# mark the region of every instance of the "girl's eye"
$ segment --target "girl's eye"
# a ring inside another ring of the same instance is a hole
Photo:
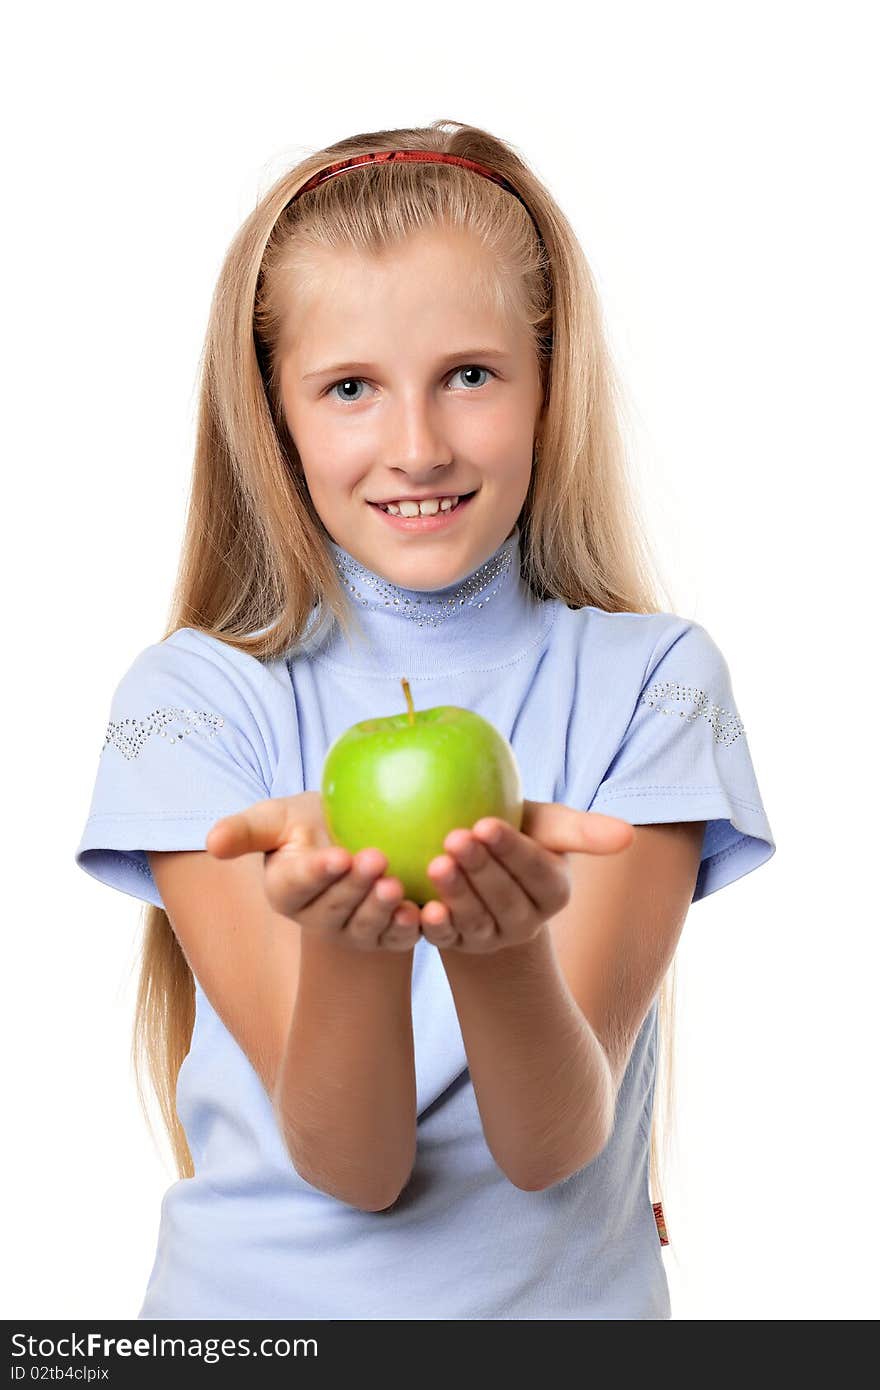
[[[330,385],[322,394],[326,395],[336,391],[337,387],[347,387],[358,384],[365,384],[363,378],[346,378]],[[456,369],[451,375],[454,376],[465,373],[486,373],[489,377],[496,374],[489,369],[475,364]],[[356,403],[360,398],[348,394],[344,396],[339,395],[334,398],[340,401],[346,401]],[[478,387],[483,383],[474,384]]]

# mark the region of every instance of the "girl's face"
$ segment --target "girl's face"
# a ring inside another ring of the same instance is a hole
[[[392,258],[379,260],[350,251],[312,254],[309,290],[299,296],[280,366],[282,402],[287,425],[299,454],[314,507],[331,538],[372,571],[403,587],[430,590],[454,584],[480,566],[513,531],[528,488],[542,396],[538,363],[527,328],[506,322],[481,300],[475,276],[493,268],[472,237],[430,231],[411,238]],[[373,503],[410,497],[438,498],[475,492],[473,498],[447,526],[415,533],[391,524]]]

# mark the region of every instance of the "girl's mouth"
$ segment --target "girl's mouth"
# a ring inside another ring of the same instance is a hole
[[[478,490],[462,495],[454,506],[446,511],[440,510],[433,514],[409,517],[387,513],[378,503],[368,503],[379,519],[400,531],[420,533],[441,530],[454,523],[457,516],[469,505]]]

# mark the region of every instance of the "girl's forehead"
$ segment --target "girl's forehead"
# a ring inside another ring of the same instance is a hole
[[[442,317],[453,333],[459,324],[462,330],[492,332],[509,337],[517,325],[515,287],[503,285],[498,271],[488,258],[475,262],[427,257],[369,257],[357,252],[337,253],[332,260],[324,257],[301,278],[294,278],[290,284],[290,307],[304,333],[334,329],[342,322],[352,325],[360,321],[395,318],[399,314],[427,315],[430,319]]]
[[[330,308],[339,298],[361,303],[365,299],[393,305],[400,300],[407,302],[415,297],[439,298],[453,306],[457,304],[489,304],[498,289],[498,269],[488,261],[467,261],[457,257],[435,256],[398,256],[370,257],[358,252],[349,256],[337,255],[335,260],[317,264],[313,271],[304,278],[300,299],[304,307],[311,303]]]
[[[398,287],[415,286],[430,281],[435,288],[444,289],[452,296],[474,295],[497,285],[501,277],[498,262],[473,236],[446,232],[425,232],[403,238],[397,243],[380,251],[370,251],[352,246],[307,248],[299,253],[291,270],[291,279],[305,295],[341,291],[361,293],[372,288],[375,292],[394,293]]]
[[[405,348],[409,356],[434,364],[436,358],[472,357],[476,362],[482,354],[497,357],[501,365],[525,349],[526,328],[507,327],[497,314],[488,309],[482,312],[471,297],[449,303],[422,293],[413,299],[411,306],[403,302],[391,309],[386,301],[360,298],[349,301],[338,294],[322,300],[300,318],[293,314],[290,356],[300,375],[311,377],[357,363],[367,364]]]
[[[502,272],[473,236],[422,234],[376,255],[354,247],[312,248],[300,253],[289,269],[285,295],[283,351],[299,360],[309,359],[300,371],[308,372],[324,361],[336,361],[339,355],[371,361],[370,351],[384,327],[398,345],[403,324],[413,347],[412,336],[431,339],[438,353],[493,344],[501,351],[515,351],[526,332],[517,286],[504,283]]]

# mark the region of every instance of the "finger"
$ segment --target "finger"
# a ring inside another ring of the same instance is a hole
[[[545,848],[557,853],[586,852],[601,855],[617,853],[627,848],[634,840],[634,828],[629,822],[603,813],[582,811],[560,803],[550,803],[524,800],[521,832],[535,840]]]
[[[444,845],[465,873],[472,890],[482,902],[493,919],[514,930],[532,919],[540,910],[543,899],[552,897],[559,877],[559,869],[548,860],[547,853],[535,843],[506,825],[496,847],[501,851],[497,858],[476,834],[463,830],[454,830],[447,835]],[[506,846],[510,861],[504,856]]]
[[[277,912],[302,920],[305,912],[319,905],[319,901],[330,886],[338,883],[344,885],[349,878],[352,865],[351,855],[342,850],[293,849],[288,843],[278,851],[265,854],[265,888],[270,904]]]
[[[394,911],[389,925],[380,935],[379,944],[383,949],[402,950],[413,949],[419,940],[421,927],[419,908],[412,900],[404,900]]]
[[[320,871],[322,851],[300,852],[285,858],[283,851],[267,856],[266,891],[272,905],[276,910],[299,921],[305,929],[334,932],[342,929],[351,915],[371,890],[376,879],[384,872],[386,860],[379,850],[367,849],[354,856],[350,868],[340,876]]]
[[[459,868],[453,856],[446,854],[433,859],[428,866],[428,874],[441,896],[448,909],[452,925],[463,939],[470,938],[482,943],[497,935],[497,925],[492,914],[468,881],[467,875]]]
[[[293,804],[294,798],[279,797],[257,802],[245,810],[219,820],[212,826],[206,838],[205,849],[216,857],[225,859],[252,852],[270,853],[289,843],[294,848],[302,848],[320,843],[318,827],[303,820],[301,809]]]
[[[525,903],[538,915],[555,915],[566,903],[570,894],[570,876],[565,866],[538,842],[501,820],[488,818],[475,823],[472,833],[482,852],[499,862],[507,878],[519,888],[522,896],[517,898],[509,888],[497,890],[505,893],[512,912],[521,914]],[[484,878],[488,888],[491,870],[484,866],[481,879],[479,869],[466,866],[480,894],[484,895],[481,885]]]
[[[397,916],[403,893],[401,882],[393,878],[381,878],[372,883],[368,892],[343,924],[342,928],[350,944],[358,949],[369,950],[381,947],[383,935],[390,934],[388,944],[389,948],[399,949],[401,943],[415,943],[417,934],[409,914],[404,915],[402,926]]]
[[[421,910],[421,931],[427,941],[440,949],[451,947],[459,941],[459,935],[450,919],[448,908],[438,900],[432,900]]]

